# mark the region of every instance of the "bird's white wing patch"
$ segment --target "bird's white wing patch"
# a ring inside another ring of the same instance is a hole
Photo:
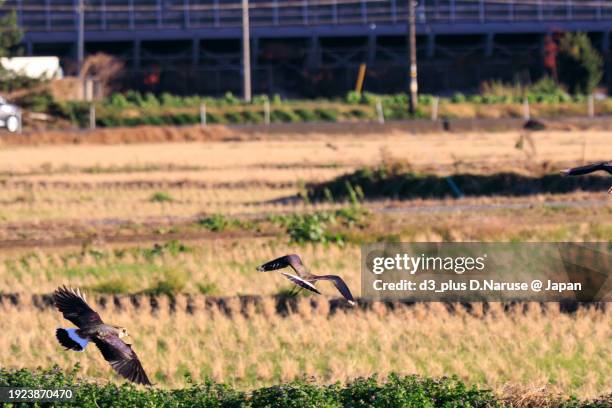
[[[282,272],[282,274],[291,280],[295,280],[298,281],[311,288],[315,291],[318,292],[318,291],[314,285],[298,276],[287,273]]]
[[[68,336],[82,347],[82,352],[85,349],[89,342],[87,339],[80,337],[77,333],[76,329],[65,329],[68,334]]]

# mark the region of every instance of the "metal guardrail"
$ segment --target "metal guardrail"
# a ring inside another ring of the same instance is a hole
[[[228,28],[241,27],[241,0],[85,0],[85,30],[92,31],[159,29]],[[471,23],[585,21],[612,21],[612,0],[420,0],[417,9],[417,22],[422,23]],[[255,27],[384,24],[404,23],[407,12],[407,0],[250,0],[250,24]],[[78,0],[7,0],[1,10],[16,10],[19,24],[28,31],[43,32],[59,32],[76,30],[78,18]]]

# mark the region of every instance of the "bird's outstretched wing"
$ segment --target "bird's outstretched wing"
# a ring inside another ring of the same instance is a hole
[[[136,354],[133,350],[130,345],[125,343],[116,335],[113,334],[102,337],[94,337],[93,341],[101,352],[106,361],[108,361],[112,367],[118,374],[131,381],[139,384],[148,385],[152,385],[146,374]]]
[[[88,328],[103,323],[103,322],[99,315],[86,303],[84,295],[80,291],[79,289],[72,289],[64,286],[59,288],[53,293],[53,298],[55,305],[65,318],[80,328]]]
[[[303,288],[311,291],[318,294],[321,294],[319,290],[313,285],[309,282],[297,276],[286,273],[280,273],[289,279],[290,281],[299,286]]]
[[[302,262],[300,258],[297,254],[289,254],[270,261],[264,264],[257,267],[257,270],[263,272],[272,271],[285,268],[286,267],[291,267],[299,276],[303,276],[307,275],[307,271]]]
[[[595,163],[583,166],[562,170],[562,174],[569,176],[575,176],[587,174],[598,171],[602,170],[607,171],[612,174],[612,167],[605,162],[598,162],[600,163]]]
[[[321,276],[315,276],[311,279],[318,280],[327,280],[332,281],[343,297],[347,300],[349,304],[353,305],[357,304],[350,290],[342,278],[336,275],[323,275]]]

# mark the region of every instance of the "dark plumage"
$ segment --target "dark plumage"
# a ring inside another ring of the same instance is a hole
[[[309,272],[303,264],[300,257],[295,254],[289,254],[266,263],[258,267],[257,270],[263,272],[272,271],[285,268],[290,267],[296,272],[297,276],[286,273],[281,274],[297,285],[303,288],[311,291],[315,293],[320,294],[314,285],[318,280],[327,280],[332,282],[341,294],[351,305],[355,305],[356,302],[348,287],[341,277],[334,275],[316,275]]]
[[[77,351],[82,351],[85,349],[79,343],[71,338],[68,331],[62,328],[58,328],[56,331],[56,337],[60,344],[67,349]]]
[[[77,289],[70,289],[64,286],[59,288],[54,292],[53,299],[56,306],[66,319],[76,325],[79,329],[71,329],[57,328],[56,337],[61,345],[70,350],[83,351],[89,342],[93,342],[101,352],[103,356],[110,364],[116,372],[125,378],[136,383],[147,385],[151,384],[136,354],[129,345],[120,338],[127,336],[127,330],[121,327],[105,324],[97,313],[90,308],[81,292]]]
[[[605,162],[600,162],[582,166],[566,169],[561,171],[562,174],[566,176],[576,176],[588,174],[598,171],[605,171],[611,175],[612,175],[612,161]],[[612,185],[607,192],[612,193]]]
[[[546,126],[543,122],[533,119],[528,119],[523,125],[523,129],[525,130],[538,131],[543,130],[547,127]]]

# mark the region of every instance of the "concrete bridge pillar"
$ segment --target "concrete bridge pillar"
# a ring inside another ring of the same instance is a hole
[[[436,35],[433,33],[429,33],[429,34],[427,38],[427,59],[431,59],[435,57],[436,43]]]
[[[191,49],[192,53],[191,57],[192,61],[192,67],[196,68],[199,64],[200,50],[200,38],[197,38],[197,37],[192,39],[192,44]]]
[[[372,34],[368,36],[367,47],[367,63],[370,65],[374,63],[376,58],[376,53],[377,39],[376,35]]]
[[[136,70],[140,69],[141,61],[141,40],[136,38],[133,42],[132,51],[132,65],[135,70]]]
[[[490,32],[485,35],[485,57],[490,58],[488,57],[492,57],[494,49],[494,44],[495,34]]]
[[[603,35],[602,42],[602,50],[601,50],[604,60],[605,74],[607,85],[608,91],[612,93],[612,52],[610,48],[610,41],[611,31],[606,31],[601,34]]]
[[[317,36],[313,36],[309,38],[309,44],[307,56],[307,61],[306,65],[310,68],[316,68],[320,67],[321,61],[321,50],[319,38]]]

